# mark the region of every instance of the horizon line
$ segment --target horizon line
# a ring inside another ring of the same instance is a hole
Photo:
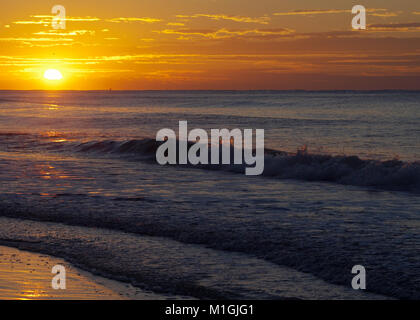
[[[192,91],[200,92],[205,91],[235,91],[239,92],[246,91],[267,91],[290,92],[332,92],[347,91],[370,92],[390,92],[394,91],[413,92],[420,92],[420,88],[418,89],[110,89],[45,89],[0,89],[0,92],[11,91],[33,92],[37,91],[40,92],[44,91],[69,92],[91,91],[108,92],[123,92],[156,91],[173,91],[175,92]]]

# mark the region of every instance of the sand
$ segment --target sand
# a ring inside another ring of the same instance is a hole
[[[0,246],[0,300],[7,300],[13,299],[20,300],[43,300],[54,299],[77,300],[124,300],[128,299],[133,300],[168,299],[168,297],[159,295],[152,292],[147,292],[128,284],[100,277],[74,267],[64,260],[43,254],[28,252],[9,247]],[[51,284],[52,278],[56,275],[51,273],[52,269],[56,265],[61,265],[65,267],[66,271],[66,290],[57,290],[53,289]]]

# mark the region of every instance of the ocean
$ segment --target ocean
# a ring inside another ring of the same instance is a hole
[[[420,299],[420,92],[394,91],[120,91],[0,91],[0,243],[61,257],[86,270],[114,279],[125,281],[152,292],[203,299],[273,299],[290,298],[313,299],[372,299],[380,297],[407,299]],[[177,130],[179,121],[188,121],[189,129],[265,129],[265,172],[260,176],[246,176],[236,167],[196,167],[188,165],[160,165],[155,162],[156,134],[162,128]],[[353,265],[364,265],[367,275],[367,290],[353,290],[351,286]]]

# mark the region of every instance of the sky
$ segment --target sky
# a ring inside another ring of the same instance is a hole
[[[36,89],[83,90],[199,90],[203,89],[242,90],[274,89],[283,90],[329,90],[358,89],[362,90],[395,89],[420,90],[420,0],[360,0],[356,1],[338,0],[257,0],[118,0],[40,0],[34,1],[20,0],[2,1],[0,13],[0,90],[32,90]],[[353,5],[363,5],[367,11],[367,30],[352,30]],[[66,8],[66,29],[52,28],[52,7],[59,4]],[[56,81],[44,79],[43,75],[46,69],[58,69],[64,78]]]

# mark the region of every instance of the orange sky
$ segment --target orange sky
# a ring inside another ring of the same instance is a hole
[[[383,1],[305,0],[261,0],[257,1],[241,0],[118,0],[63,0],[59,2],[43,0],[32,2],[25,0],[15,0],[0,4],[0,89],[70,89],[80,90],[113,88],[126,90],[159,89],[413,89],[420,90],[420,2],[416,0]],[[367,8],[367,30],[355,31],[351,29],[351,7],[357,3]],[[51,25],[51,9],[54,4],[64,5],[67,12],[66,30],[54,30]],[[62,71],[64,79],[54,82],[43,79],[43,73],[48,67]]]

